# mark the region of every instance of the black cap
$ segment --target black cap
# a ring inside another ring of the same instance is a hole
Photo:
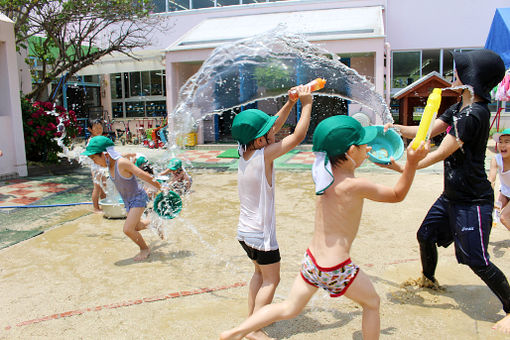
[[[467,52],[451,52],[453,56],[457,73],[462,83],[473,87],[474,93],[490,103],[491,101],[490,91],[501,82],[505,74],[505,66],[503,61],[497,53],[487,49],[480,49]]]

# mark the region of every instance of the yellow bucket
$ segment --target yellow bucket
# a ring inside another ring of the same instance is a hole
[[[177,137],[177,144],[182,147],[183,146],[195,146],[197,143],[197,134],[194,132],[191,133],[183,134]]]

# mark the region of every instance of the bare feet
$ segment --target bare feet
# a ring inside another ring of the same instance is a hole
[[[142,261],[148,258],[150,254],[150,249],[148,248],[146,249],[142,249],[139,253],[139,254],[134,257],[134,261],[138,262],[141,261]]]
[[[220,334],[220,340],[240,340],[244,337],[236,335],[233,330],[228,330],[230,331],[225,331]]]
[[[94,208],[94,213],[99,214],[104,212],[99,208],[95,209]]]
[[[510,314],[506,314],[508,315],[506,316],[495,324],[492,328],[503,333],[510,334]]]
[[[249,333],[248,335],[245,336],[245,337],[250,340],[274,340],[274,338],[271,338],[261,330],[260,330]]]

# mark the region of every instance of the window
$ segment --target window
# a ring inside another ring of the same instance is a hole
[[[215,7],[214,4],[214,0],[192,0],[192,9],[197,9],[204,8]]]
[[[130,72],[129,75],[129,91],[126,92],[129,92],[131,97],[137,96],[141,96],[142,95],[141,90],[141,81],[140,72]]]
[[[144,102],[139,101],[137,102],[126,102],[126,117],[144,117],[145,115],[145,111]]]
[[[413,82],[420,78],[421,62],[421,51],[415,51],[411,52],[393,52],[393,65],[392,88],[403,88],[409,85]]]
[[[166,102],[164,101],[148,101],[146,103],[147,117],[153,117],[166,116],[167,112],[166,111]]]
[[[120,99],[123,97],[122,94],[122,74],[120,73],[110,74],[110,79],[111,93],[112,99]]]
[[[217,0],[217,7],[229,6],[234,5],[238,5],[240,4],[240,0]]]
[[[141,72],[141,94],[142,96],[146,96],[150,95],[151,91],[150,71],[143,71],[145,72]]]
[[[163,75],[161,71],[150,71],[150,80],[151,84],[150,89],[150,95],[163,95],[162,82],[162,75]]]
[[[422,73],[421,71],[422,76],[425,76],[434,71],[438,72],[439,74],[440,70],[440,55],[441,51],[439,50],[423,50],[422,53]]]
[[[189,0],[168,0],[168,11],[173,12],[171,11],[175,11],[186,10],[190,8],[189,5]]]
[[[112,112],[113,118],[124,118],[124,112],[123,103],[121,102],[114,102],[116,103],[112,103]]]
[[[167,11],[166,6],[166,0],[152,0],[153,5],[153,9],[152,7],[154,13],[160,13],[165,12]]]

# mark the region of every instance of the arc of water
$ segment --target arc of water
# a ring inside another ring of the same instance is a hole
[[[212,114],[249,104],[261,99],[274,98],[286,95],[289,88],[319,77],[327,78],[327,87],[317,94],[338,97],[357,102],[368,109],[367,114],[372,124],[382,124],[393,121],[383,97],[374,90],[374,85],[354,70],[342,64],[337,56],[318,46],[310,43],[303,36],[287,33],[280,27],[265,34],[226,44],[215,49],[199,70],[184,84],[180,90],[176,107],[169,115],[172,139],[175,143],[176,135],[189,132],[201,120]]]

